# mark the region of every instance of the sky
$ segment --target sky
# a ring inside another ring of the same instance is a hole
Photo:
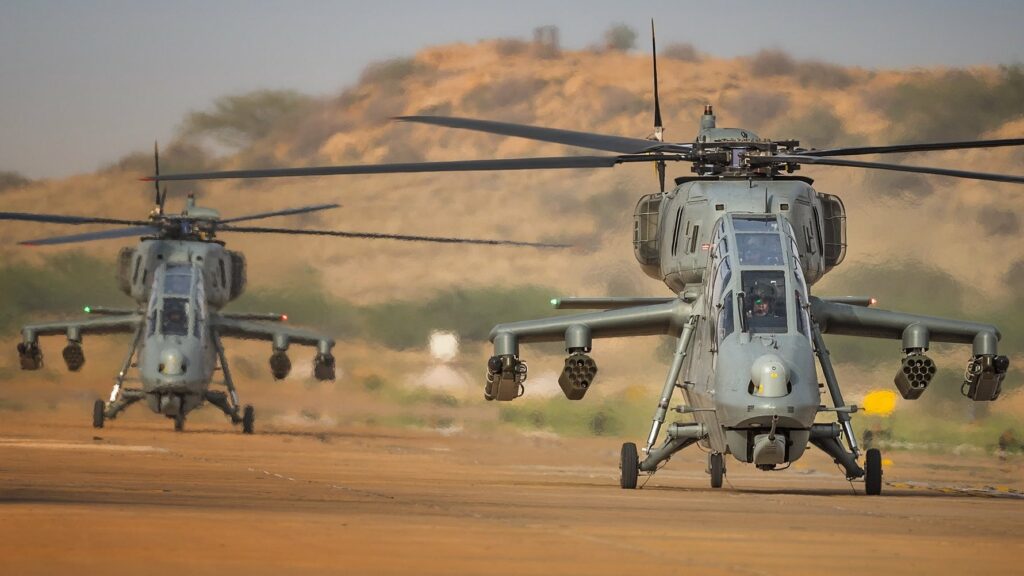
[[[312,95],[331,95],[354,83],[368,62],[413,54],[425,46],[503,37],[529,38],[537,25],[558,25],[563,46],[572,50],[596,44],[611,25],[624,22],[641,32],[641,47],[646,45],[650,17],[656,18],[659,46],[688,41],[703,51],[723,58],[751,54],[763,48],[781,48],[796,56],[872,68],[992,65],[1024,62],[1024,0],[862,0],[858,2],[778,0],[769,3],[728,0],[569,1],[407,0],[345,1],[199,0],[0,0],[0,171],[16,171],[33,178],[51,178],[91,171],[132,151],[148,150],[154,140],[171,141],[185,113],[208,108],[217,97],[265,88],[292,89]]]

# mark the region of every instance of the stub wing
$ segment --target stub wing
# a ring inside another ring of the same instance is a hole
[[[811,297],[811,313],[823,333],[831,334],[894,339],[901,339],[909,326],[916,325],[927,329],[931,341],[967,344],[973,343],[978,334],[986,333],[998,340],[1000,336],[998,329],[992,325],[988,324],[890,311],[848,304]]]
[[[221,337],[226,337],[273,342],[275,349],[286,349],[289,344],[295,344],[316,347],[322,352],[328,352],[334,345],[333,338],[311,331],[270,322],[240,319],[216,314],[211,316],[211,325]]]
[[[82,335],[88,334],[99,335],[122,333],[135,333],[144,320],[142,314],[138,313],[107,316],[68,321],[25,325],[22,330],[23,339],[26,343],[35,342],[38,337],[65,334],[70,340],[80,341]]]

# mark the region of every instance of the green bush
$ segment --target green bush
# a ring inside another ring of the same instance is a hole
[[[25,186],[31,183],[31,180],[17,172],[9,171],[0,171],[0,192]]]
[[[391,85],[399,83],[411,76],[425,69],[424,65],[409,57],[400,57],[369,64],[362,73],[359,79],[360,84],[378,84]]]
[[[749,61],[749,65],[751,73],[754,77],[766,77],[786,75],[792,74],[796,69],[797,65],[793,58],[787,53],[779,49],[763,49],[754,55]]]
[[[693,44],[687,43],[675,43],[667,46],[660,54],[668,59],[689,62],[697,62],[702,61],[703,57]]]
[[[309,97],[291,90],[262,90],[244,94],[221,97],[214,102],[213,110],[208,112],[192,112],[185,119],[182,130],[183,137],[203,138],[209,137],[221,144],[231,147],[244,147],[270,134],[274,129],[301,118],[314,101]]]
[[[612,26],[604,33],[604,47],[609,50],[616,51],[628,51],[635,48],[638,35],[634,29],[625,24],[620,23]]]

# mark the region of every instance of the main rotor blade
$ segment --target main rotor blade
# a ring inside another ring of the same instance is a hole
[[[558,129],[466,118],[431,116],[404,116],[395,118],[396,120],[429,124],[453,128],[470,130],[575,146],[586,148],[616,152],[626,154],[636,154],[654,151],[678,152],[690,150],[690,144],[666,144],[651,140]]]
[[[162,181],[258,178],[367,174],[443,172],[501,170],[551,169],[597,168],[614,166],[622,160],[617,156],[568,156],[564,157],[549,157],[413,163],[398,163],[371,165],[357,165],[245,170],[173,174],[168,174],[143,178],[143,182],[158,179]]]
[[[340,204],[334,203],[328,203],[326,204],[313,205],[302,207],[268,212],[260,213],[220,220],[218,222],[222,224],[227,223],[261,219],[279,216],[293,215],[313,212],[336,208],[340,207]]]
[[[283,228],[243,227],[225,226],[218,229],[219,232],[227,231],[232,232],[324,236],[370,239],[387,239],[416,242],[427,242],[457,244],[474,244],[514,246],[548,248],[569,248],[571,245],[548,243],[536,243],[506,240],[475,239],[452,237],[437,237],[364,232],[351,232],[328,230],[291,229]]]
[[[939,168],[879,163],[839,159],[821,158],[803,155],[778,155],[766,157],[750,157],[751,161],[760,164],[776,163],[781,162],[852,167],[938,175],[969,179],[1024,184],[1024,177],[1009,175],[955,170]]]
[[[33,246],[49,245],[84,242],[90,241],[148,235],[159,233],[160,229],[149,226],[116,229],[96,232],[54,237],[19,242],[19,244]]]
[[[800,155],[820,157],[899,153],[934,151],[980,148],[988,148],[1024,145],[1024,138],[981,140],[911,144],[840,148],[821,150],[800,151]]]
[[[655,27],[654,20],[652,17],[651,22],[652,46],[653,82],[654,104],[654,134],[657,141],[662,141],[663,137],[663,130],[658,84],[658,76],[656,55]]]
[[[74,225],[98,223],[103,224],[130,225],[145,225],[150,223],[148,221],[128,220],[99,217],[92,217],[72,216],[48,214],[29,213],[11,212],[0,212],[0,220],[10,220],[49,223],[68,224]]]

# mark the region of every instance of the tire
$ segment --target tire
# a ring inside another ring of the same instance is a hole
[[[710,483],[711,487],[716,489],[722,487],[725,470],[724,463],[724,455],[716,452],[709,455],[709,461]]]
[[[105,417],[105,405],[104,400],[98,399],[94,401],[93,410],[93,427],[97,429],[101,429],[104,427]]]
[[[881,455],[879,450],[874,448],[867,450],[865,458],[865,491],[867,495],[880,495],[882,490],[882,468]]]
[[[184,429],[185,419],[185,415],[184,411],[179,411],[174,417],[174,430],[177,432],[182,432]]]
[[[620,487],[623,489],[636,489],[637,485],[639,469],[639,461],[636,443],[624,443],[621,448],[620,467]]]
[[[254,408],[250,405],[248,405],[244,408],[242,420],[242,430],[244,434],[253,434],[254,430]]]

